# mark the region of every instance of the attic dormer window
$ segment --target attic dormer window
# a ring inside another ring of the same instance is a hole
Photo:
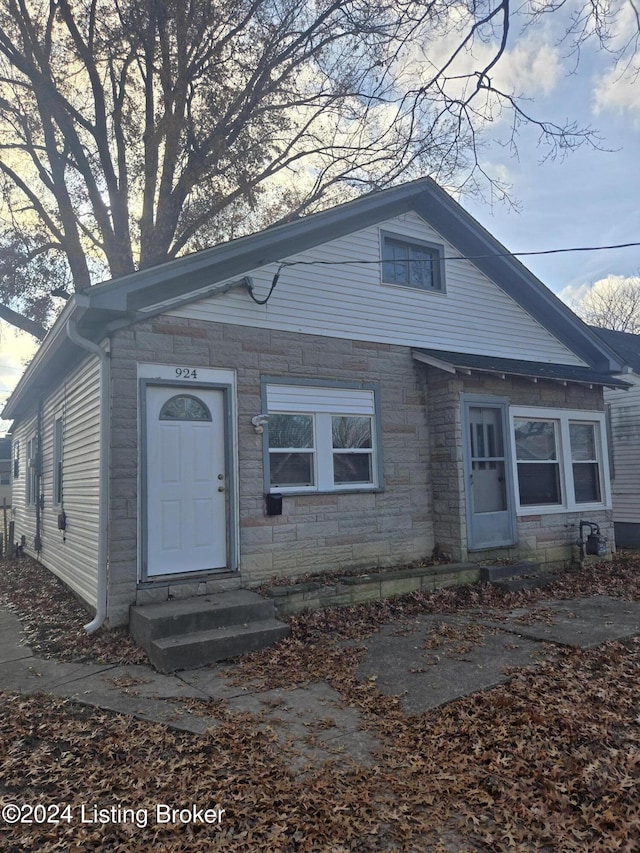
[[[381,238],[382,268],[382,279],[384,283],[431,291],[444,292],[443,255],[443,248],[438,245],[406,238],[399,235],[382,232]]]

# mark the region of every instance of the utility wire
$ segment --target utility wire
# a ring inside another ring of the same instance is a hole
[[[424,263],[424,259],[400,259],[396,261],[392,259],[377,258],[373,259],[339,260],[334,261],[326,260],[307,260],[281,261],[275,274],[267,296],[261,300],[253,293],[253,286],[249,281],[248,292],[254,302],[259,305],[265,305],[271,298],[283,269],[288,267],[299,266],[327,266],[400,264]],[[460,255],[446,256],[436,259],[439,262],[454,260],[466,260],[470,261],[498,257],[545,255],[574,252],[600,251],[636,247],[640,247],[640,241],[620,244],[563,248],[518,252],[509,251],[467,256]]]
[[[519,252],[515,251],[498,252],[475,255],[451,255],[442,257],[441,261],[456,260],[477,260],[498,257],[529,256],[576,252],[600,251],[636,247],[640,247],[640,241],[620,244],[562,248]],[[320,260],[304,260],[284,261],[280,263],[280,268],[301,265],[353,265],[372,264],[379,265],[391,263],[422,263],[424,259],[403,259],[396,261],[389,259],[362,259],[358,260],[342,260],[338,261]]]

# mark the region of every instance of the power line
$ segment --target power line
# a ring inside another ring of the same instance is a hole
[[[472,260],[488,259],[496,257],[512,257],[542,255],[576,252],[602,251],[636,247],[640,247],[640,242],[625,243],[609,245],[573,247],[527,251],[513,251],[497,252],[474,255],[452,255],[444,256],[440,259],[444,261],[455,260]],[[308,260],[282,261],[279,268],[301,265],[356,265],[371,264],[380,265],[395,262],[390,259],[358,259],[337,261],[321,260]],[[402,259],[397,263],[422,263],[424,259]]]

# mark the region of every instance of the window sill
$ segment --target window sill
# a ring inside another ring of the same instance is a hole
[[[540,506],[534,506],[518,507],[515,514],[519,517],[533,515],[567,514],[571,513],[575,514],[610,510],[612,506],[601,503],[592,503],[590,504],[581,504],[569,507],[569,506],[558,505],[550,506],[546,505]]]
[[[269,490],[268,494],[280,494],[284,497],[313,496],[339,495],[342,494],[357,494],[380,493],[385,491],[384,487],[373,486],[369,487],[361,487],[334,489],[326,490],[304,489],[299,489],[273,488]]]
[[[382,280],[381,282],[382,286],[387,287],[399,288],[404,290],[408,290],[414,292],[432,294],[442,296],[446,296],[446,291],[441,288],[427,288],[404,284],[395,282],[391,282]]]

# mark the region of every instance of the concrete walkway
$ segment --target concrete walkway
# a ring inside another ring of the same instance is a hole
[[[377,746],[374,736],[360,729],[360,715],[325,680],[300,688],[261,691],[251,685],[234,686],[225,678],[222,665],[164,675],[145,665],[114,665],[67,662],[38,658],[21,641],[21,626],[15,614],[0,609],[0,690],[27,693],[43,692],[198,734],[218,725],[215,703],[222,700],[231,711],[250,712],[276,733],[283,746],[291,746],[291,761],[298,767],[341,756],[370,764]],[[555,644],[588,648],[612,640],[640,635],[640,603],[603,596],[580,599],[542,602],[536,608],[462,616],[426,615],[387,625],[368,639],[356,644],[367,648],[357,674],[363,680],[375,677],[377,686],[384,694],[399,695],[405,713],[418,714],[460,697],[508,681],[510,668],[539,664]]]

